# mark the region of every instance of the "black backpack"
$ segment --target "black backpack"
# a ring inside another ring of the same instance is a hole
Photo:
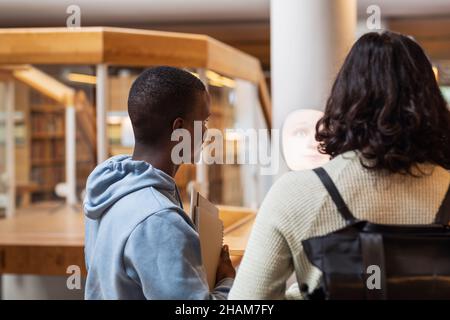
[[[308,292],[308,287],[304,284],[299,287],[306,299],[350,299],[367,300],[404,299],[450,299],[450,187],[437,214],[434,224],[426,225],[382,225],[356,219],[349,210],[332,180],[323,168],[318,168],[314,170],[329,193],[339,212],[346,222],[345,227],[326,235],[312,238],[302,241],[303,248],[310,262],[323,272],[321,283],[317,289],[312,292]]]

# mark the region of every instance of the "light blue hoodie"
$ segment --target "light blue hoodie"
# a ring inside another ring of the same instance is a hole
[[[84,203],[85,218],[85,256],[88,273],[85,292],[85,299],[226,299],[232,284],[232,279],[223,279],[210,294],[205,274],[202,264],[200,247],[198,235],[191,221],[183,210],[179,195],[173,178],[143,161],[135,161],[128,155],[119,155],[111,158],[98,166],[90,175],[87,181],[86,196]]]

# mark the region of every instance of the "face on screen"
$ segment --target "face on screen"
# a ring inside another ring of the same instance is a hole
[[[282,139],[283,151],[286,163],[292,171],[310,169],[321,166],[329,160],[329,156],[327,155],[320,154],[317,149],[318,143],[315,139],[315,126],[319,119],[323,116],[323,112],[310,109],[305,109],[301,110],[297,110],[289,114],[285,121],[282,131]]]

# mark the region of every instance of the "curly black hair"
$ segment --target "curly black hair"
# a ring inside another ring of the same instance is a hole
[[[353,46],[337,76],[328,99],[324,115],[316,125],[316,138],[319,142],[319,152],[335,157],[347,151],[356,150],[368,161],[361,161],[367,169],[384,170],[392,173],[413,174],[413,168],[422,163],[430,163],[450,169],[450,112],[437,83],[432,67],[422,48],[413,40],[406,36],[390,32],[364,34]]]

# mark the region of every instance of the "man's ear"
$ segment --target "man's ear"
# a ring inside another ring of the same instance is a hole
[[[182,118],[178,117],[173,121],[172,128],[172,130],[175,131],[176,129],[180,129],[183,128],[184,122],[184,120]]]

